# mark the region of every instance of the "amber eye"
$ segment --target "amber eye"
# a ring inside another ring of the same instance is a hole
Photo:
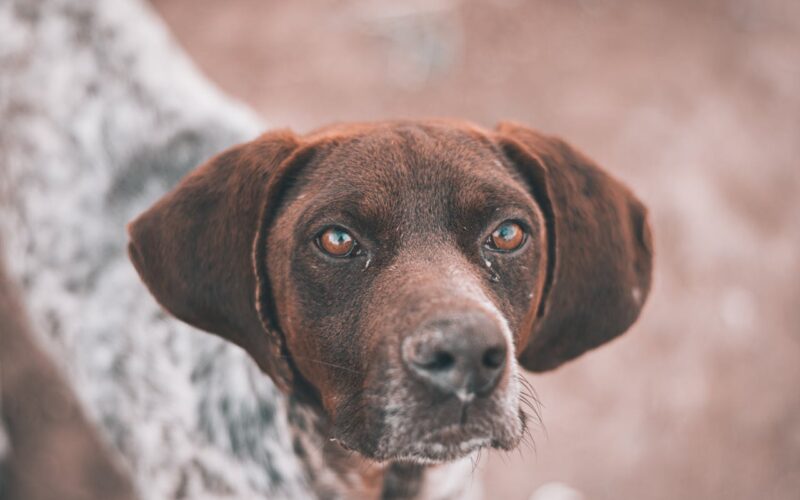
[[[334,227],[326,228],[318,237],[318,246],[326,253],[335,257],[347,257],[353,254],[357,245],[356,241],[350,233],[339,227]]]
[[[487,240],[486,244],[490,249],[503,252],[508,252],[513,251],[521,247],[525,240],[525,232],[521,225],[512,221],[505,221],[496,228]]]

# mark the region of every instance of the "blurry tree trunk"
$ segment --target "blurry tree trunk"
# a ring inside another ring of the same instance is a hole
[[[86,418],[72,390],[48,357],[39,347],[30,331],[29,322],[16,288],[7,277],[3,262],[0,260],[0,415],[7,441],[6,458],[0,470],[0,498],[12,500],[37,500],[54,499],[69,500],[134,499],[133,487],[129,479]]]

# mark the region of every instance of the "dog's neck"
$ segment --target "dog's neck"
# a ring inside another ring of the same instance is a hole
[[[294,451],[304,465],[306,475],[312,488],[319,498],[411,499],[422,498],[464,498],[464,489],[470,482],[469,478],[474,468],[470,458],[447,464],[432,466],[398,462],[378,463],[367,459],[355,452],[347,450],[331,438],[330,421],[315,404],[294,396],[289,396],[287,407]],[[439,480],[441,475],[448,480]]]
[[[400,499],[417,497],[424,477],[424,466],[407,464],[376,463],[344,448],[330,437],[330,422],[315,403],[290,395],[288,403],[288,419],[293,435],[293,447],[306,469],[306,474],[313,490],[322,498],[357,498],[380,499],[385,498]]]

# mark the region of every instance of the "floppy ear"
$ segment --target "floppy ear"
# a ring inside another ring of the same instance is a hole
[[[652,241],[645,208],[629,189],[608,175],[591,161],[559,139],[546,136],[520,125],[502,122],[498,127],[496,138],[503,152],[524,176],[546,219],[548,256],[547,276],[536,320],[526,346],[520,349],[519,361],[524,367],[533,371],[549,370],[625,332],[638,317],[650,289],[652,264]]]
[[[141,278],[160,304],[176,317],[198,328],[220,335],[245,349],[282,390],[288,389],[292,375],[281,336],[269,316],[269,306],[263,302],[262,288],[266,279],[264,266],[254,260],[255,246],[265,214],[269,209],[268,202],[279,189],[282,172],[297,160],[298,142],[290,132],[267,133],[251,142],[236,146],[216,156],[183,179],[180,184],[129,225],[129,254]]]

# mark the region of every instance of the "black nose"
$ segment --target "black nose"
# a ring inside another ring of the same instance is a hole
[[[438,317],[423,324],[416,332],[405,339],[402,348],[402,358],[407,367],[419,380],[448,394],[454,394],[464,401],[470,401],[475,395],[484,396],[490,394],[500,379],[506,363],[507,353],[506,341],[496,321],[484,314],[475,313],[442,318]]]

